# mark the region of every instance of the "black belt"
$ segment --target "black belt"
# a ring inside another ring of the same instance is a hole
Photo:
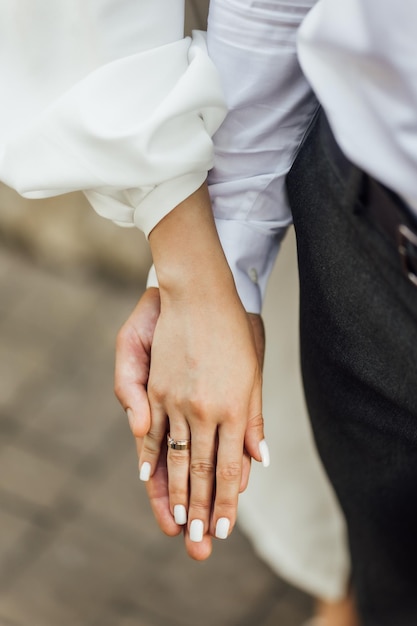
[[[363,186],[361,192],[361,201],[364,211],[370,220],[389,240],[393,244],[399,255],[403,271],[412,284],[417,287],[417,220],[399,197],[369,175],[363,173]],[[321,120],[321,134],[323,142],[332,161],[343,179],[347,181],[354,166],[345,156],[337,144],[326,118],[323,113]]]

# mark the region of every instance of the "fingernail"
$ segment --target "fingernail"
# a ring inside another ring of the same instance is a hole
[[[204,524],[202,520],[201,520],[196,519],[191,521],[189,533],[190,537],[190,540],[194,542],[201,542],[203,538],[204,526]]]
[[[187,522],[187,512],[185,506],[181,505],[175,505],[174,508],[174,519],[177,525],[185,525]]]
[[[219,518],[216,525],[215,534],[216,538],[221,539],[225,539],[228,537],[230,525],[230,520],[227,518]]]
[[[270,455],[268,446],[265,439],[263,439],[259,444],[259,452],[261,457],[262,463],[264,467],[268,467],[270,464]]]
[[[140,480],[145,482],[149,481],[150,476],[151,472],[151,467],[150,463],[146,462],[144,462],[141,467],[140,470]]]

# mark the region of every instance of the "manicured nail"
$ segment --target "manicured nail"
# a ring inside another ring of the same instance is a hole
[[[263,439],[259,444],[259,450],[263,466],[267,468],[270,464],[270,458],[269,449],[265,439]]]
[[[221,539],[227,539],[229,532],[230,524],[230,520],[227,518],[219,518],[216,525],[215,534],[216,538]]]
[[[149,481],[150,476],[151,472],[151,467],[150,463],[146,462],[144,462],[141,467],[140,470],[140,480],[145,482]]]
[[[204,524],[202,520],[201,520],[196,519],[191,521],[189,533],[190,537],[190,540],[194,542],[201,542],[203,538],[204,526]]]
[[[181,525],[185,525],[187,522],[187,512],[185,506],[181,505],[175,505],[174,508],[174,519],[176,524]]]

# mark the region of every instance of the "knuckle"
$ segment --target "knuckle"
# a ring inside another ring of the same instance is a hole
[[[199,393],[195,393],[187,398],[187,402],[188,408],[191,414],[198,416],[204,416],[206,412],[206,408],[207,404],[204,400],[203,396]]]
[[[194,499],[190,508],[189,518],[196,517],[203,517],[211,511],[211,500],[206,500],[198,499],[196,500]]]
[[[157,453],[159,454],[160,448],[160,440],[156,432],[150,430],[147,434],[143,441],[143,446],[142,450],[146,453],[153,455]]]
[[[154,447],[149,445],[148,442],[144,442],[142,447],[141,454],[141,455],[149,457],[152,456],[152,457],[155,456],[156,452],[155,448]]]
[[[187,450],[180,451],[172,449],[169,449],[169,461],[172,465],[182,467],[189,464],[189,454]]]
[[[214,464],[212,460],[207,460],[201,459],[203,460],[193,460],[190,464],[190,472],[192,476],[205,479],[213,476],[214,472]]]
[[[163,405],[167,395],[165,387],[161,382],[157,382],[153,379],[151,379],[148,384],[147,391],[149,400],[151,404],[158,407]]]
[[[236,512],[237,503],[236,500],[228,500],[216,498],[216,508],[217,512],[221,511],[221,515],[229,518],[230,519],[234,519]]]
[[[185,487],[183,488],[179,485],[175,484],[172,487],[170,483],[169,488],[169,493],[170,501],[174,504],[182,503],[187,501],[187,492]]]
[[[235,482],[240,481],[242,471],[241,464],[237,462],[232,462],[225,465],[222,465],[217,468],[217,479],[222,480],[226,482]]]
[[[258,414],[249,419],[248,424],[248,428],[254,429],[258,429],[263,428],[264,424],[264,420],[261,412]]]

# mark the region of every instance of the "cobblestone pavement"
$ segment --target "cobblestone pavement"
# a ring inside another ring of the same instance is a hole
[[[238,529],[227,542],[218,543],[209,562],[195,563],[185,555],[181,538],[166,539],[156,527],[142,486],[137,477],[136,455],[125,418],[114,397],[112,389],[114,337],[140,294],[92,278],[64,277],[36,266],[16,251],[1,247],[0,258],[0,626],[246,626],[299,626],[311,610],[309,599],[277,578],[256,556]]]

